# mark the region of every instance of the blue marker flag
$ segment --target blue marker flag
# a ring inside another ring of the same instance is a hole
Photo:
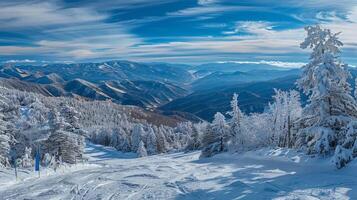
[[[35,171],[39,171],[40,169],[40,154],[39,149],[36,153],[35,160]]]

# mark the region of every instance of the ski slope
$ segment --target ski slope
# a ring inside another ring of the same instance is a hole
[[[43,172],[40,179],[34,172],[20,173],[21,180],[16,182],[11,180],[10,172],[5,170],[0,172],[0,199],[34,199],[38,200],[59,199],[73,200],[86,199],[120,200],[125,199],[222,199],[357,199],[357,164],[353,163],[343,170],[336,170],[327,159],[310,158],[296,152],[282,149],[264,149],[246,153],[242,155],[222,154],[211,158],[198,160],[199,152],[165,154],[142,158],[135,158],[136,154],[118,152],[110,148],[87,143],[86,154],[89,158],[88,164],[62,169],[56,172]]]

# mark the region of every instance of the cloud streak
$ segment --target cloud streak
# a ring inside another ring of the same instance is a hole
[[[176,0],[158,0],[148,1],[142,0],[124,1],[118,0],[110,1],[79,1],[68,3],[59,0],[45,1],[47,2],[33,0],[25,1],[16,0],[7,2],[0,2],[0,48],[0,53],[4,61],[37,60],[64,60],[81,61],[111,59],[130,59],[142,61],[162,61],[195,63],[238,60],[246,59],[250,62],[273,62],[261,60],[261,57],[271,57],[264,60],[287,60],[283,62],[274,61],[273,65],[283,67],[295,67],[294,63],[303,63],[307,58],[307,51],[299,49],[299,44],[305,36],[303,25],[318,22],[335,31],[342,31],[341,39],[345,44],[343,51],[348,55],[347,59],[357,62],[351,55],[357,51],[357,45],[355,33],[357,29],[357,6],[344,4],[336,1],[326,2],[308,2],[304,4],[296,0],[290,0],[286,5],[274,6],[269,1],[241,1],[234,3],[223,0],[199,0],[188,5]],[[292,19],[281,19],[281,15],[290,17]],[[177,9],[167,6],[178,4]],[[320,12],[311,11],[319,7]],[[160,13],[155,11],[161,7]]]

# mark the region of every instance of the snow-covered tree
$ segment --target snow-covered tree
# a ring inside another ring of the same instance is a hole
[[[243,116],[238,104],[238,94],[234,93],[233,96],[232,100],[230,103],[232,110],[229,112],[228,113],[231,117],[228,124],[229,124],[230,130],[230,139],[232,143],[231,145],[234,149],[238,145],[243,145],[242,130],[241,124]]]
[[[157,141],[157,145],[158,153],[163,153],[167,151],[169,147],[167,146],[169,146],[165,136],[165,130],[163,126],[161,126],[157,128],[156,133]]]
[[[146,157],[148,155],[145,147],[143,142],[141,141],[140,140],[139,146],[137,150],[138,157]]]
[[[355,83],[354,92],[354,97],[356,101],[357,99],[357,78],[355,78],[355,82],[354,85]]]
[[[9,161],[10,145],[10,137],[3,133],[0,133],[0,167],[8,166],[10,165]]]
[[[157,142],[157,138],[154,131],[152,127],[148,127],[147,136],[146,144],[146,148],[148,155],[153,155],[158,153]]]
[[[62,159],[61,160],[66,163],[73,164],[77,163],[82,158],[84,150],[84,139],[82,136],[71,134],[70,132],[62,131],[56,131],[51,134],[47,140],[46,143],[45,151],[57,157],[56,160]]]
[[[356,101],[351,95],[351,88],[347,81],[350,75],[347,69],[347,65],[342,64],[338,57],[342,43],[337,39],[338,34],[333,34],[329,29],[323,29],[318,25],[313,27],[307,27],[308,36],[303,44],[302,42],[302,48],[311,47],[313,50],[310,63],[304,67],[304,73],[298,84],[305,93],[309,95],[309,104],[304,110],[304,117],[302,121],[302,128],[299,132],[300,139],[298,144],[307,146],[308,153],[315,153],[326,154],[335,151],[334,162],[338,168],[345,166],[352,158],[356,156],[355,150],[356,132],[355,134],[357,110]]]
[[[145,133],[142,125],[140,124],[135,124],[131,133],[131,148],[135,153],[139,147],[140,141],[142,141],[142,138]]]
[[[229,128],[226,122],[225,117],[224,115],[219,112],[217,112],[214,117],[214,119],[212,123],[212,127],[213,131],[215,131],[218,136],[220,145],[220,151],[226,151],[227,149],[227,143],[230,138],[229,132]]]
[[[269,104],[269,111],[271,114],[271,139],[273,144],[282,147],[292,147],[295,142],[295,139],[293,133],[293,125],[296,121],[300,119],[301,115],[302,109],[300,102],[300,95],[297,91],[293,90],[287,92],[275,89],[275,95],[273,96],[274,102],[271,104]]]
[[[21,163],[22,167],[26,168],[31,167],[32,167],[34,162],[32,158],[31,150],[33,150],[29,147],[26,147],[25,149],[25,153],[22,158]]]
[[[306,27],[307,35],[306,39],[301,45],[302,49],[311,48],[312,50],[309,63],[303,67],[302,77],[297,82],[298,87],[304,91],[309,97],[308,105],[303,109],[303,117],[300,123],[302,127],[300,127],[299,135],[300,139],[298,145],[303,145],[307,147],[308,153],[316,153],[325,154],[333,151],[344,137],[340,131],[344,129],[349,122],[357,116],[357,108],[355,100],[351,95],[351,89],[347,80],[350,76],[346,65],[341,62],[339,58],[340,48],[343,44],[338,38],[339,33],[333,33],[328,29],[324,29],[318,25]]]
[[[344,140],[341,140],[341,143],[338,144],[335,150],[335,155],[334,153],[333,161],[338,169],[343,167],[354,158],[357,157],[357,121],[351,121],[347,126],[344,132]]]
[[[200,157],[202,158],[209,157],[210,157],[217,154],[221,152],[220,149],[220,142],[219,138],[215,132],[214,131],[211,124],[206,125],[206,129],[203,135],[202,142],[202,149]]]
[[[5,121],[5,117],[3,113],[3,108],[2,108],[5,102],[1,102],[0,111],[0,167],[5,167],[10,165],[9,161],[10,147],[11,139],[10,137],[8,127],[7,129],[8,122]]]
[[[203,147],[201,157],[209,157],[214,155],[220,152],[227,151],[228,144],[227,143],[229,140],[229,128],[225,120],[225,119],[224,115],[219,112],[217,112],[214,117],[214,119],[211,125],[207,126],[207,129],[203,137]]]
[[[249,115],[244,117],[242,121],[242,135],[241,135],[243,139],[242,145],[239,146],[238,150],[240,151],[244,151],[253,149],[261,147],[271,146],[272,145],[271,138],[271,131],[272,127],[271,114],[266,112],[262,113],[253,113]]]
[[[186,147],[186,150],[190,151],[193,150],[197,150],[201,148],[202,146],[202,134],[203,136],[205,129],[206,131],[207,123],[203,122],[199,122],[201,123],[193,124],[193,131],[190,137]]]
[[[112,132],[112,136],[111,140],[110,145],[111,146],[115,147],[116,149],[125,152],[129,152],[131,149],[129,137],[126,133],[122,128],[118,128]]]
[[[334,157],[333,156],[333,161],[338,169],[342,168],[343,167],[354,158],[352,156],[351,150],[345,148],[339,145],[338,145],[335,150]]]

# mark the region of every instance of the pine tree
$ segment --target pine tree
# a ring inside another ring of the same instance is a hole
[[[148,155],[152,155],[157,154],[158,151],[157,146],[157,138],[152,127],[148,127],[147,136],[146,144],[146,148]]]
[[[5,112],[6,107],[8,107],[7,103],[3,101],[2,102],[0,98],[1,103],[0,101],[0,167],[6,167],[10,166],[9,159],[10,150],[11,136],[9,128],[8,129],[9,124],[6,120],[4,115],[3,112]]]
[[[34,162],[32,158],[31,150],[32,150],[31,148],[27,147],[25,149],[25,154],[23,155],[21,165],[22,163],[22,167],[27,168],[32,167]]]
[[[6,135],[2,133],[0,133],[0,167],[4,167],[9,166],[9,162],[10,144],[10,140],[9,136]]]
[[[354,92],[354,97],[356,101],[357,99],[357,78],[355,78],[355,82],[354,85],[355,83]]]
[[[142,125],[140,124],[135,124],[133,127],[131,134],[131,150],[134,152],[136,152],[139,146],[140,142],[141,140],[142,142],[142,138],[145,133],[145,132]]]
[[[218,136],[220,145],[220,151],[226,151],[227,149],[227,143],[229,139],[229,133],[228,126],[225,119],[225,116],[219,112],[217,112],[214,117],[214,119],[212,123],[212,127],[213,131],[215,131]]]
[[[197,150],[201,148],[202,146],[202,134],[206,128],[207,124],[205,123],[198,123],[193,125],[193,131],[191,136],[190,137],[186,147],[186,150],[190,151],[195,150]]]
[[[228,123],[230,127],[230,139],[232,143],[231,146],[233,146],[233,148],[237,148],[237,145],[243,145],[243,140],[242,136],[241,123],[243,116],[238,104],[238,94],[234,93],[233,96],[232,100],[230,103],[232,109],[233,110],[227,113],[231,116],[231,118]]]
[[[168,145],[165,135],[165,128],[164,130],[163,126],[159,126],[161,127],[158,127],[157,134],[156,133],[157,139],[157,143],[158,153],[165,153],[168,149]]]
[[[297,82],[298,87],[303,90],[305,94],[309,95],[309,104],[304,108],[303,113],[302,126],[299,132],[300,139],[298,145],[306,145],[309,153],[313,153],[326,154],[335,149],[337,145],[343,137],[340,136],[340,131],[353,119],[357,116],[357,108],[355,100],[351,95],[351,89],[347,80],[350,76],[346,65],[341,63],[339,59],[340,48],[343,44],[338,38],[339,33],[333,33],[328,29],[324,29],[318,25],[306,27],[307,35],[306,39],[301,45],[302,49],[311,48],[312,52],[309,63],[303,67],[302,77]]]
[[[210,157],[217,154],[221,152],[220,149],[220,142],[219,138],[213,129],[211,124],[206,125],[206,129],[203,135],[202,142],[202,149],[201,153],[200,158]]]
[[[66,163],[73,164],[77,163],[82,158],[84,150],[84,138],[81,136],[73,134],[69,132],[58,130],[60,131],[53,132],[49,137],[46,142],[45,152],[47,152],[57,157],[56,160],[62,159],[62,161]]]
[[[145,147],[143,142],[141,141],[140,140],[139,146],[137,150],[138,157],[146,157],[148,155]]]
[[[227,143],[229,139],[229,128],[227,124],[226,123],[224,115],[219,112],[217,112],[214,117],[213,123],[209,125],[203,137],[202,144],[203,142],[203,147],[201,155],[201,157],[209,157],[221,152],[226,151],[228,146]]]

